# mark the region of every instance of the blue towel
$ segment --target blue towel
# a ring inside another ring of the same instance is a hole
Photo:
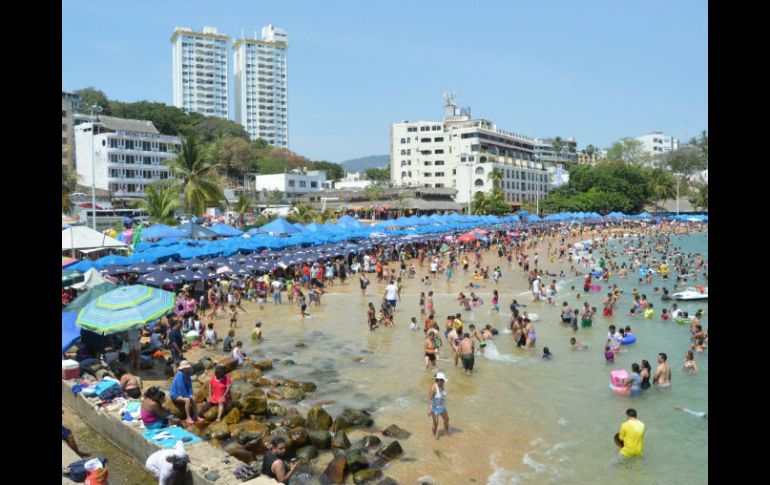
[[[179,440],[187,437],[191,438],[191,441],[185,442],[185,446],[204,440],[196,436],[177,426],[172,427],[147,430],[143,432],[143,436],[150,442],[159,444],[162,448],[173,448]],[[159,433],[168,433],[172,437],[159,440],[151,439]]]
[[[119,385],[119,381],[105,380],[101,380],[103,381],[98,382],[96,386],[95,387],[95,392],[97,395],[99,394],[108,388],[111,387],[115,385]]]

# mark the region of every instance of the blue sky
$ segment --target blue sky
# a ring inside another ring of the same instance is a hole
[[[444,89],[458,92],[458,105],[472,107],[472,116],[496,121],[498,128],[535,137],[576,136],[579,149],[590,143],[603,148],[622,137],[661,131],[684,140],[708,128],[708,17],[707,0],[629,0],[435,1],[371,0],[365,1],[187,0],[112,2],[68,0],[62,2],[62,89],[69,91],[92,85],[104,91],[110,99],[125,101],[151,100],[172,104],[171,37],[175,26],[186,26],[198,31],[207,24],[236,39],[244,29],[248,37],[269,23],[288,32],[289,120],[290,149],[312,159],[338,162],[366,155],[389,153],[389,123],[405,120],[441,120]],[[232,93],[232,50],[229,67]]]

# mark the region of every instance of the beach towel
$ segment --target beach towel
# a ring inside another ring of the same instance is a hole
[[[185,445],[189,445],[203,440],[196,436],[177,426],[172,427],[147,430],[143,432],[143,435],[149,442],[156,443],[163,448],[173,448],[177,442],[185,438],[191,438],[191,440],[186,442]],[[162,439],[153,439],[160,436],[162,436]]]

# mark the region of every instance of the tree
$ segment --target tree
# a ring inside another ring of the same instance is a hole
[[[697,191],[691,196],[690,201],[693,206],[702,209],[708,210],[708,183],[699,186]]]
[[[676,196],[675,186],[676,182],[673,177],[669,172],[662,169],[653,169],[648,182],[648,191],[653,195],[656,209],[658,206],[658,201],[668,199]]]
[[[365,177],[368,180],[377,181],[381,182],[390,180],[390,163],[386,167],[382,168],[368,168],[364,171]]]
[[[209,162],[204,159],[199,142],[194,135],[182,140],[181,147],[177,151],[177,157],[163,161],[169,166],[173,184],[178,185],[183,196],[187,213],[190,217],[200,215],[205,209],[207,204],[213,203],[218,204],[224,197],[222,189],[222,182],[217,173],[218,164]]]
[[[614,143],[608,150],[607,155],[607,159],[611,161],[621,161],[627,164],[637,166],[642,166],[647,164],[652,161],[652,156],[644,150],[642,142],[630,137],[626,137]]]
[[[107,115],[111,115],[111,104],[104,92],[93,87],[88,87],[74,91],[76,92],[74,93],[80,96],[80,104],[75,108],[79,113],[90,114],[90,107],[95,104],[98,105],[104,109],[103,114]]]
[[[474,194],[471,205],[472,214],[479,215],[484,215],[488,213],[489,201],[485,193],[481,191],[479,191]]]
[[[193,134],[191,127],[204,117],[197,113],[186,114],[182,109],[157,102],[142,101],[131,103],[125,103],[117,101],[110,101],[111,115],[122,118],[145,120],[151,121],[158,131],[162,134],[175,136],[180,135],[185,136]]]
[[[557,136],[553,139],[552,144],[552,146],[555,153],[556,157],[560,157],[564,149],[564,143],[563,139],[559,136]]]
[[[73,207],[69,198],[69,194],[75,191],[77,183],[78,177],[77,173],[69,171],[62,167],[62,211],[65,212],[69,211]]]
[[[237,215],[240,224],[244,224],[244,216],[247,211],[254,205],[254,200],[242,193],[234,204],[231,208]]]
[[[283,195],[281,191],[277,189],[275,189],[268,193],[266,197],[266,205],[270,206],[271,205],[277,205],[281,203],[283,198]]]
[[[216,139],[212,140],[206,148],[206,158],[211,162],[223,167],[225,174],[229,177],[240,179],[246,172],[257,171],[259,167],[259,160],[258,155],[252,145],[248,141],[238,137],[228,137],[220,134]]]
[[[502,178],[503,180],[503,174],[502,170],[498,168],[494,168],[493,170],[488,173],[488,179],[492,181],[493,185],[493,190],[501,188]]]
[[[304,224],[308,224],[314,221],[316,216],[315,210],[310,206],[306,204],[300,204],[295,207],[291,215],[290,213],[291,218],[286,219],[293,223],[298,222]]]
[[[367,198],[369,198],[372,204],[372,219],[375,219],[375,215],[374,206],[375,201],[379,200],[382,195],[382,188],[379,183],[375,183],[368,186],[363,190]]]
[[[190,132],[188,134],[194,134],[202,142],[207,143],[219,137],[233,138],[242,140],[248,144],[250,136],[243,126],[233,121],[211,116],[202,118],[186,129]]]
[[[343,167],[339,164],[326,161],[316,161],[312,162],[310,168],[313,170],[320,170],[325,171],[327,179],[334,181],[337,181],[344,177],[346,172]]]
[[[178,186],[165,184],[151,183],[145,187],[145,198],[131,202],[132,207],[144,210],[150,217],[153,224],[174,224],[176,220],[175,215],[175,211],[181,206]]]

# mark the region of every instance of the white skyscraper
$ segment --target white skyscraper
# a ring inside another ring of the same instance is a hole
[[[215,27],[204,27],[202,33],[194,32],[188,27],[176,27],[171,39],[173,46],[173,105],[189,112],[195,112],[208,116],[228,119],[228,35],[218,34]]]
[[[288,47],[286,31],[268,26],[262,28],[262,39],[239,38],[234,44],[235,108],[235,121],[242,124],[253,140],[261,138],[267,141],[272,146],[288,148],[288,130],[287,67],[286,54]]]

